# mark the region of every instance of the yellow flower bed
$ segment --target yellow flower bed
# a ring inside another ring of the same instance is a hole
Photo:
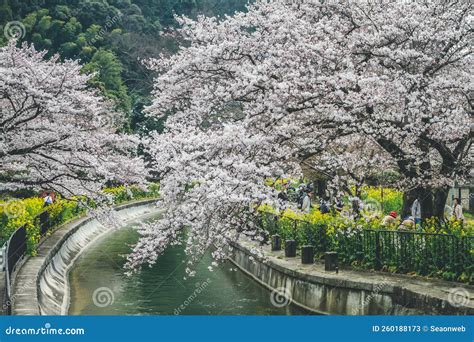
[[[39,197],[22,199],[13,199],[0,201],[0,245],[5,244],[13,233],[22,226],[26,226],[28,240],[27,243],[28,255],[36,255],[36,246],[40,239],[40,228],[38,216],[44,211],[47,210],[49,214],[49,221],[52,226],[57,226],[70,220],[80,215],[86,210],[84,206],[79,205],[79,202],[87,202],[92,207],[96,206],[93,202],[83,198],[74,197],[70,199],[62,199],[59,195],[51,205],[44,207],[44,199]],[[127,188],[124,186],[113,187],[104,189],[104,192],[111,195],[115,204],[126,202],[126,201],[158,197],[159,184],[151,184],[147,189],[143,189],[137,186],[132,185]]]

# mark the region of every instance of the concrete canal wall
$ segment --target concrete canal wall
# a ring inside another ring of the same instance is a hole
[[[38,247],[38,255],[27,259],[17,273],[14,279],[12,294],[12,315],[66,315],[69,305],[69,293],[68,274],[69,270],[85,248],[96,239],[115,228],[111,225],[102,225],[95,217],[85,217],[73,221],[59,228]],[[129,223],[140,218],[158,214],[159,210],[156,205],[156,200],[148,200],[126,204],[116,207],[115,219],[125,223]]]
[[[234,244],[232,262],[239,268],[271,291],[277,305],[291,300],[294,304],[315,312],[323,314],[346,315],[437,315],[441,314],[456,315],[474,314],[474,290],[472,286],[438,280],[411,277],[403,275],[395,275],[384,273],[347,270],[340,270],[339,273],[325,271],[323,264],[303,265],[299,256],[295,258],[285,258],[282,251],[272,252],[269,247],[263,247],[264,257],[260,257],[251,252],[254,248],[263,248],[250,241],[244,240]]]

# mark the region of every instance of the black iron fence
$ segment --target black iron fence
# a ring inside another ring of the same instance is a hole
[[[10,237],[5,246],[3,263],[5,268],[4,272],[5,278],[4,290],[2,304],[2,311],[4,315],[11,315],[11,310],[12,299],[11,292],[11,283],[12,275],[16,270],[19,263],[25,256],[27,252],[28,241],[27,230],[27,225],[24,225],[15,231]],[[43,211],[37,218],[40,229],[40,233],[41,237],[44,237],[53,225],[50,221],[48,211]]]
[[[298,247],[305,245],[314,246],[315,258],[322,257],[326,252],[333,251],[338,253],[340,264],[352,266],[356,268],[382,270],[397,273],[415,273],[421,275],[434,276],[448,280],[468,282],[472,280],[474,268],[474,237],[448,234],[438,234],[412,231],[394,230],[378,230],[344,227],[344,229],[331,229],[322,223],[312,223],[301,220],[280,217],[274,214],[262,213],[259,217],[259,224],[269,235],[278,234],[284,240],[295,240]]]

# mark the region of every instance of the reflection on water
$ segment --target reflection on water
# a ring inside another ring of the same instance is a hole
[[[185,255],[182,246],[169,247],[152,268],[144,267],[142,272],[129,278],[123,274],[124,257],[130,250],[129,245],[137,241],[138,235],[134,228],[129,227],[105,236],[89,247],[77,261],[70,273],[71,297],[70,315],[171,315],[175,314],[192,315],[287,315],[310,314],[294,306],[275,307],[270,301],[270,292],[228,263],[210,272],[207,268],[212,258],[207,254],[197,268],[197,275],[187,280],[183,279],[185,275]]]

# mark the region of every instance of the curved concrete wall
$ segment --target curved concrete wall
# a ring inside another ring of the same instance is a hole
[[[432,280],[418,280],[396,275],[383,275],[372,273],[343,270],[337,274],[333,272],[325,272],[323,266],[313,265],[302,265],[298,259],[286,260],[281,255],[277,257],[271,256],[264,259],[250,252],[255,247],[253,243],[242,242],[233,246],[233,255],[231,261],[248,275],[273,292],[272,296],[279,293],[295,304],[308,310],[322,314],[345,315],[422,315],[453,314],[470,315],[474,314],[473,299],[459,307],[454,307],[449,304],[449,290],[456,289],[461,284]],[[472,292],[472,288],[466,285],[462,287],[463,291]]]
[[[38,249],[38,255],[27,260],[18,273],[13,288],[12,315],[66,315],[69,307],[69,293],[68,272],[83,250],[92,242],[101,236],[115,228],[103,225],[94,218],[85,217],[74,221],[55,231]],[[130,223],[137,219],[158,214],[159,210],[156,205],[156,200],[148,200],[119,206],[115,209],[117,217],[121,222]]]

